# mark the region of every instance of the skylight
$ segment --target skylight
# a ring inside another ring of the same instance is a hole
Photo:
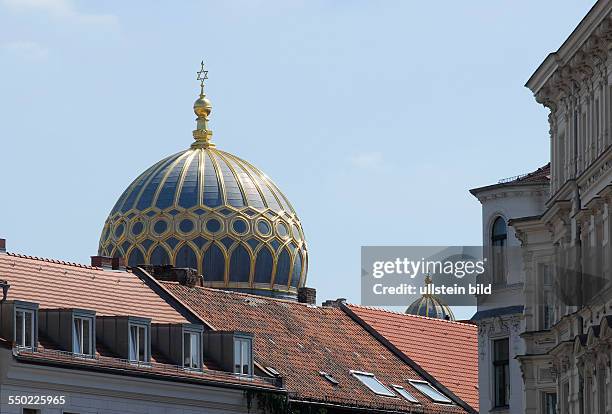
[[[391,385],[396,392],[404,398],[409,401],[413,403],[419,403],[418,399],[417,399],[409,392],[403,387],[398,385]]]
[[[338,385],[339,383],[333,376],[327,373],[328,372],[319,371],[319,374],[322,376],[327,380],[334,385]]]
[[[443,394],[437,390],[427,382],[414,380],[409,380],[409,383],[413,385],[416,389],[425,395],[430,398],[435,402],[446,403],[453,403],[450,399]]]
[[[350,373],[358,379],[367,387],[373,392],[378,395],[393,397],[397,396],[378,380],[372,373],[368,373],[356,371],[350,371]]]

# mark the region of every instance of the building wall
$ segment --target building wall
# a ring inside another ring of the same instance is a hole
[[[537,101],[550,109],[549,119],[551,147],[551,196],[539,224],[520,230],[528,276],[525,290],[526,312],[526,353],[519,357],[525,377],[526,401],[525,414],[544,414],[542,396],[547,392],[557,395],[557,414],[612,414],[612,385],[610,367],[610,352],[612,341],[608,335],[606,316],[611,316],[612,294],[612,164],[612,1],[599,0],[558,51],[547,58],[526,84],[534,93]],[[538,294],[539,272],[547,257],[555,284],[563,287],[551,300],[554,316],[550,327],[543,326],[536,313],[542,301]],[[596,297],[583,296],[587,300],[576,300],[576,293],[586,287],[595,290]],[[541,234],[548,232],[548,242],[543,244]],[[542,382],[542,372],[550,374]]]
[[[222,388],[121,375],[95,372],[88,370],[70,369],[31,364],[19,363],[13,358],[11,350],[0,349],[0,412],[8,414],[21,414],[24,406],[8,405],[9,396],[39,396],[44,395],[65,396],[66,405],[46,406],[28,406],[24,408],[33,408],[41,410],[41,414],[60,414],[65,413],[92,414],[196,414],[247,413],[246,399],[242,390]]]
[[[479,298],[478,311],[494,312],[496,316],[478,320],[479,330],[479,378],[480,410],[485,413],[494,408],[500,413],[519,413],[523,411],[524,390],[520,365],[516,357],[525,353],[524,341],[519,334],[524,331],[524,320],[522,311],[502,312],[501,310],[510,307],[519,307],[524,305],[523,288],[525,278],[519,240],[512,227],[508,226],[507,243],[507,266],[506,285],[496,285],[493,296]],[[548,196],[547,185],[540,184],[526,185],[507,184],[474,191],[482,205],[483,246],[486,250],[491,244],[492,226],[497,217],[503,217],[506,222],[513,219],[541,214],[544,208],[544,202]],[[509,404],[506,409],[495,408],[494,402],[493,341],[509,337],[509,367],[510,391]]]

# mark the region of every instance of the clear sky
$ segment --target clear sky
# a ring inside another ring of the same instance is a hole
[[[9,251],[86,263],[95,253],[104,219],[123,190],[143,170],[165,156],[189,147],[194,123],[192,105],[197,93],[195,74],[203,58],[210,72],[207,90],[214,107],[211,122],[217,146],[250,161],[268,174],[290,198],[300,217],[309,243],[310,264],[308,284],[318,289],[319,300],[342,297],[359,304],[359,262],[361,245],[476,245],[481,243],[480,205],[467,189],[533,170],[549,161],[547,112],[523,85],[547,54],[557,49],[593,3],[565,0],[377,1],[319,0],[141,1],[0,0],[0,173],[2,185],[0,200],[0,237],[7,238]]]

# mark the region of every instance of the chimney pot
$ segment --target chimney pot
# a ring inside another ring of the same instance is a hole
[[[0,253],[5,253],[6,251],[6,239],[2,238],[0,238]]]
[[[316,304],[316,289],[309,287],[300,287],[302,288],[298,288],[298,302],[303,303],[314,305]]]

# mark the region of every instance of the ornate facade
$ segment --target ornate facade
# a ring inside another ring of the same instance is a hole
[[[612,158],[612,2],[599,0],[558,51],[549,55],[525,85],[533,92],[537,101],[550,109],[551,173],[550,196],[541,215],[509,222],[521,242],[525,276],[524,297],[524,331],[521,335],[525,342],[525,353],[519,356],[524,384],[525,414],[603,414],[612,412],[611,339],[609,325],[612,312]]]

